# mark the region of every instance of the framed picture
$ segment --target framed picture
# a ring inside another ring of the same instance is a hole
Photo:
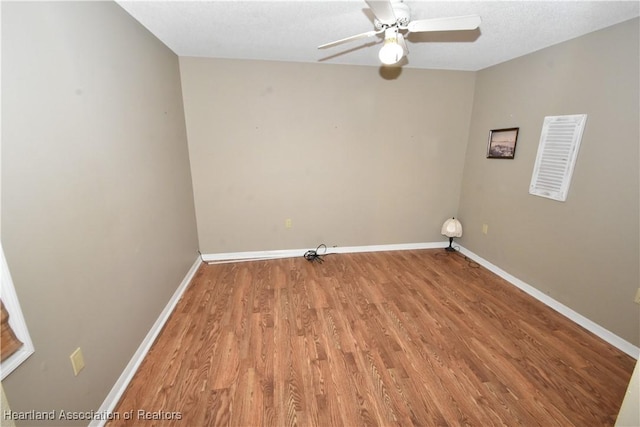
[[[2,313],[1,320],[1,330],[2,348],[0,352],[0,371],[2,380],[30,356],[34,353],[34,347],[27,328],[15,290],[1,243],[0,245],[0,294],[1,296],[0,305]]]
[[[519,128],[506,128],[504,129],[496,129],[490,131],[489,140],[487,150],[487,158],[509,159],[513,159],[515,154],[516,145]]]

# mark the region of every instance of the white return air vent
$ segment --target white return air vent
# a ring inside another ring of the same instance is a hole
[[[530,194],[561,201],[566,200],[570,182],[578,152],[587,117],[586,113],[579,115],[551,116],[545,117],[542,129],[538,151],[529,190]]]

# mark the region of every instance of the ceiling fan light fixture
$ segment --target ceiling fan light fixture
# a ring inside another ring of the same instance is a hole
[[[375,29],[318,46],[319,49],[333,47],[341,44],[375,36],[384,32],[384,43],[379,52],[379,58],[383,65],[399,65],[402,59],[408,55],[408,46],[402,34],[429,32],[454,31],[465,31],[477,29],[481,22],[480,16],[476,15],[455,16],[438,18],[411,20],[411,14],[409,6],[403,3],[403,0],[364,0],[369,7],[369,11],[373,14]]]
[[[385,31],[385,37],[384,44],[379,52],[379,58],[381,62],[385,65],[392,65],[397,63],[401,60],[405,53],[403,47],[399,44],[398,39],[399,35],[397,29],[398,28],[390,28]]]

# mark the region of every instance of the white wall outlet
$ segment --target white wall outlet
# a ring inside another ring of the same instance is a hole
[[[488,224],[483,224],[482,227],[482,233],[486,235],[488,234]]]
[[[289,218],[285,220],[285,228],[290,229],[292,228],[292,219]]]
[[[638,304],[640,304],[640,288],[638,288],[635,295],[634,302]]]

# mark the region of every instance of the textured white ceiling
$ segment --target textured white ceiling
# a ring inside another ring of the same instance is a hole
[[[379,36],[361,40],[318,51],[318,45],[371,30],[373,16],[363,0],[335,1],[306,0],[290,1],[166,1],[116,1],[130,14],[147,28],[179,56],[268,60],[378,66]],[[420,19],[475,14],[481,15],[482,21],[479,30],[460,32],[416,33],[408,38],[409,55],[404,66],[414,68],[465,70],[478,70],[605,27],[639,16],[640,2],[636,1],[427,1],[405,0],[412,13],[412,19]]]

